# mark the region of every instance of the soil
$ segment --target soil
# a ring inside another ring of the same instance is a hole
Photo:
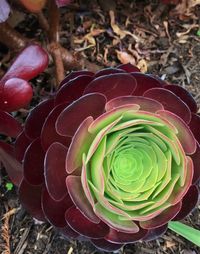
[[[61,42],[63,46],[91,62],[94,69],[118,65],[122,63],[130,62],[140,67],[144,71],[158,75],[169,82],[187,88],[193,95],[200,107],[200,43],[199,28],[200,6],[193,8],[188,16],[176,11],[175,6],[159,4],[159,1],[131,1],[125,0],[113,1],[109,0],[103,1],[90,1],[82,0],[62,9],[61,28]],[[15,187],[10,191],[5,188],[9,180],[2,168],[0,178],[0,225],[2,232],[6,233],[10,243],[10,251],[4,252],[5,240],[0,235],[0,253],[25,254],[75,254],[104,253],[96,250],[89,242],[83,242],[67,239],[60,235],[48,224],[33,220],[29,214],[20,206]],[[169,230],[163,236],[154,241],[129,244],[119,251],[120,254],[143,253],[172,254],[170,253],[193,254],[200,254],[200,248]],[[52,92],[55,83],[53,62],[52,61],[47,70],[32,81],[35,93],[34,98],[29,108],[21,111],[16,114],[22,121],[34,105]],[[15,21],[16,29],[29,38],[36,38],[44,45],[46,41],[46,36],[39,24],[36,16],[20,9],[12,14],[20,16]],[[0,59],[1,63],[0,76],[8,68],[14,53],[1,44],[0,49]],[[183,222],[195,228],[200,229],[200,205],[186,218]],[[115,19],[114,23],[109,22],[112,15],[110,9],[114,10]],[[6,225],[4,217],[10,210],[11,214]],[[66,69],[66,74],[70,71]]]

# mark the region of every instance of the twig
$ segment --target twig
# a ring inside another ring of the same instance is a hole
[[[17,254],[23,254],[28,244],[27,240],[23,245],[20,250]]]
[[[49,28],[49,31],[48,36],[50,43],[49,47],[55,64],[57,86],[59,86],[60,82],[64,79],[65,75],[64,65],[61,50],[61,46],[59,42],[60,40],[59,32],[59,28],[60,14],[57,6],[54,0],[49,0],[48,5]]]
[[[26,46],[29,40],[28,39],[24,37],[10,26],[7,22],[3,22],[5,23],[0,23],[0,42],[6,45],[8,48],[16,50],[20,50]]]
[[[1,234],[4,241],[4,244],[0,244],[0,246],[3,250],[2,254],[11,254],[10,247],[10,243],[9,226],[9,220],[12,215],[16,213],[17,209],[15,208],[13,209],[12,209],[3,216],[4,222],[1,230]]]
[[[68,70],[73,69],[80,69],[85,61],[86,60],[82,58],[82,59],[76,55],[72,53],[71,54],[68,50],[61,46],[60,48],[62,57],[63,59],[64,65]]]
[[[1,244],[0,247],[2,247],[4,249],[2,253],[3,254],[11,254],[10,249],[10,243],[9,228],[9,219],[10,217],[9,216],[5,218],[4,223],[2,227],[2,237],[5,243],[6,244]]]
[[[49,26],[50,26],[49,33],[49,41],[51,42],[55,42],[59,43],[59,38],[60,40],[59,33],[59,28],[60,14],[57,6],[55,2],[55,0],[49,0],[48,4],[48,8]]]
[[[2,219],[6,219],[6,217],[9,217],[16,213],[16,212],[20,210],[20,208],[14,208],[12,209],[6,213],[4,215],[2,218]]]
[[[65,76],[64,72],[65,74],[64,68],[62,56],[60,46],[60,44],[55,42],[53,42],[49,45],[49,49],[52,55],[55,65],[56,73],[56,77],[57,85],[59,85],[62,80],[63,80]]]
[[[22,249],[25,250],[23,249],[24,243],[26,247],[26,242],[25,242],[27,238],[29,233],[32,226],[31,224],[29,227],[25,229],[23,235],[22,235],[20,240],[16,248],[15,249],[14,254],[18,254],[20,253],[22,254],[22,250],[21,252]]]
[[[29,44],[31,40],[28,39],[21,35],[20,33],[16,32],[14,28],[13,28],[5,22],[6,23],[0,23],[0,42],[7,46],[10,49],[18,51],[22,50],[23,48]],[[69,51],[63,48],[61,48],[62,52],[62,56],[64,64],[65,65],[70,69],[80,69],[81,67],[80,63],[77,60]],[[35,44],[40,44],[40,43],[34,40],[33,42],[37,43]]]
[[[52,232],[49,238],[48,237],[48,242],[44,251],[42,254],[48,254],[50,249],[51,249],[51,246],[55,238],[55,235],[52,235]]]

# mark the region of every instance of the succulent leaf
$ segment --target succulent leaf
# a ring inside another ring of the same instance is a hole
[[[0,23],[5,22],[9,16],[10,12],[10,7],[7,1],[8,0],[1,0],[0,11]]]
[[[36,13],[42,10],[42,9],[45,5],[46,4],[46,0],[20,0],[23,5],[30,11],[32,12],[36,12]]]
[[[47,67],[48,63],[48,55],[40,46],[36,45],[30,45],[23,50],[16,59],[10,67],[7,72],[0,81],[0,109],[5,111],[10,112],[14,111],[26,106],[31,100],[33,95],[32,88],[28,82],[28,81],[36,76],[43,71]]]
[[[67,152],[67,148],[63,145],[57,142],[54,142],[48,149],[45,155],[44,164],[44,174],[47,190],[51,198],[57,201],[61,200],[66,195],[67,191],[65,183],[63,180],[67,176],[65,168],[65,160]]]

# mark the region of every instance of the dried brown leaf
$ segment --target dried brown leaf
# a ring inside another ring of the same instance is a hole
[[[183,19],[192,18],[197,19],[197,17],[195,15],[193,9],[194,11],[195,6],[200,5],[200,0],[183,0],[176,6],[175,11],[175,12],[178,16],[179,14],[180,19],[185,20]]]
[[[186,27],[187,30],[183,32],[177,32],[176,34],[178,38],[182,37],[183,36],[188,34],[188,32],[189,34],[191,30],[195,28],[196,28],[200,27],[196,24],[191,24],[193,25],[188,25],[190,26]]]
[[[141,39],[137,36],[129,31],[125,30],[122,30],[115,22],[115,15],[114,11],[111,11],[109,12],[110,16],[110,21],[111,19],[110,23],[113,30],[115,34],[119,36],[120,39],[122,39],[126,36],[128,35],[130,36],[137,42],[141,41]]]
[[[171,241],[166,241],[166,248],[170,248],[176,245],[176,243]]]
[[[136,65],[140,70],[141,72],[146,73],[148,68],[147,63],[145,59],[141,59],[141,61],[140,59],[137,65]]]
[[[118,60],[123,64],[132,63],[130,64],[135,65],[136,63],[135,58],[131,55],[126,52],[122,51],[116,50]]]

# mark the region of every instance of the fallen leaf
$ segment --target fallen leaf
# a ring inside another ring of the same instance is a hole
[[[193,11],[195,6],[200,5],[200,0],[183,0],[176,6],[175,10],[175,14],[179,15],[180,19],[184,20],[185,19],[189,18],[190,17],[196,18],[197,20],[197,18],[194,13]]]
[[[141,59],[141,61],[140,59],[137,65],[136,65],[140,70],[142,73],[146,73],[148,68],[147,65],[147,63],[145,59]]]
[[[123,64],[127,64],[129,63],[133,65],[137,64],[136,63],[135,58],[131,55],[126,52],[122,51],[116,50],[118,60]]]
[[[90,44],[85,46],[86,47],[88,47],[86,48],[93,46],[97,45],[96,44],[96,42],[95,37],[105,32],[105,30],[103,29],[94,29],[94,25],[93,25],[90,30],[91,31],[84,36],[84,37],[80,39],[76,38],[74,41],[75,44],[80,44],[84,42],[88,42]]]
[[[196,24],[192,24],[191,26],[190,24],[186,31],[182,32],[177,32],[176,34],[178,38],[179,36],[179,38],[183,36],[188,34],[193,28],[195,28],[200,27]]]
[[[169,248],[170,248],[176,245],[176,243],[171,241],[168,241],[167,239],[166,243],[166,247]]]
[[[46,0],[20,0],[23,5],[31,12],[36,12],[36,13],[42,10],[42,9],[45,5],[46,4]]]
[[[110,21],[111,19],[110,23],[113,30],[115,34],[116,34],[121,38],[119,39],[123,39],[125,36],[129,35],[130,36],[137,42],[141,41],[141,39],[137,36],[126,30],[122,30],[115,22],[115,16],[114,11],[110,10],[112,11],[109,11],[110,17]]]

